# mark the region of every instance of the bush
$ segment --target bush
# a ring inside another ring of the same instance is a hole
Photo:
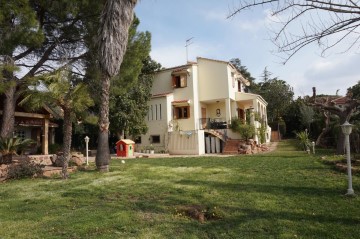
[[[231,122],[230,129],[240,134],[242,138],[243,138],[247,141],[249,139],[254,137],[256,131],[254,126],[249,124],[244,124],[244,122],[240,119],[233,118]]]
[[[311,148],[311,143],[308,137],[309,135],[307,131],[303,131],[301,132],[296,132],[296,137],[299,141],[301,148],[302,149],[305,151],[306,151]]]
[[[42,170],[42,166],[30,161],[29,159],[24,159],[26,160],[21,160],[18,164],[14,164],[9,167],[7,179],[16,179],[33,177],[37,177],[42,176],[43,172]]]
[[[56,144],[50,144],[49,147],[49,153],[52,154],[56,154],[57,152],[61,151],[61,147],[62,147],[61,145],[54,143]]]

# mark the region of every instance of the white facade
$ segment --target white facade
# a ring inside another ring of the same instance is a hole
[[[225,142],[226,138],[240,139],[240,135],[232,132],[228,127],[232,118],[246,118],[246,111],[252,111],[250,115],[254,116],[256,111],[258,117],[251,117],[250,121],[257,129],[262,124],[257,120],[261,119],[266,124],[266,142],[270,141],[271,130],[267,125],[266,102],[261,96],[244,92],[244,85],[250,83],[228,62],[209,59],[198,57],[196,63],[190,63],[186,65],[162,70],[156,73],[152,90],[152,98],[149,103],[149,111],[146,119],[149,129],[147,134],[141,136],[141,142],[137,148],[142,149],[150,145],[154,146],[157,152],[163,151],[172,154],[192,154],[199,155],[207,153],[219,153],[221,147],[220,140]],[[253,139],[258,141],[258,135]]]

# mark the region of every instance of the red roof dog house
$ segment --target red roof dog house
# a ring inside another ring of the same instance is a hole
[[[127,139],[121,139],[123,140],[119,140],[116,144],[116,150],[117,156],[124,157],[130,157],[134,156],[134,154],[135,142],[131,140]]]

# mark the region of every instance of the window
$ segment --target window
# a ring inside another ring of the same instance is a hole
[[[135,143],[137,144],[141,144],[142,140],[141,141],[141,136],[137,136],[134,140]]]
[[[150,138],[150,143],[160,143],[160,135],[151,135]]]
[[[153,113],[153,105],[151,105],[151,120],[154,120]]]
[[[20,131],[22,130],[18,131],[14,131],[13,136],[21,139],[22,140],[26,139],[25,138],[25,131]]]
[[[238,92],[242,92],[242,85],[240,80],[236,81],[238,82]]]
[[[160,103],[159,108],[160,114],[159,112],[160,119],[161,121],[162,117],[161,105]]]
[[[176,75],[172,76],[172,82],[173,88],[183,88],[187,86],[187,76],[185,75]]]
[[[185,119],[190,118],[190,107],[188,106],[182,106],[176,107],[176,105],[173,109],[173,113],[174,113],[173,115],[174,119]]]
[[[155,108],[156,121],[157,119],[158,121],[158,107],[156,103]]]

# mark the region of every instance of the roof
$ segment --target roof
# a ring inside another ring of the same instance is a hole
[[[342,105],[347,103],[350,99],[349,97],[345,96],[343,97],[342,97],[332,100],[331,102],[337,105]]]
[[[164,97],[170,94],[172,94],[172,92],[167,92],[165,93],[161,93],[155,94],[150,97],[154,98],[157,98]]]
[[[122,139],[118,141],[115,143],[117,144],[121,142],[124,142],[126,144],[135,144],[135,142],[129,139]]]
[[[173,104],[171,105],[184,106],[188,106],[190,104],[190,100],[189,99],[186,99],[182,100],[175,100],[171,102]]]
[[[160,72],[172,70],[174,71],[187,69],[191,67],[193,65],[197,65],[197,63],[189,62],[188,63],[188,64],[178,66],[167,68],[162,69],[157,71],[158,72]]]

